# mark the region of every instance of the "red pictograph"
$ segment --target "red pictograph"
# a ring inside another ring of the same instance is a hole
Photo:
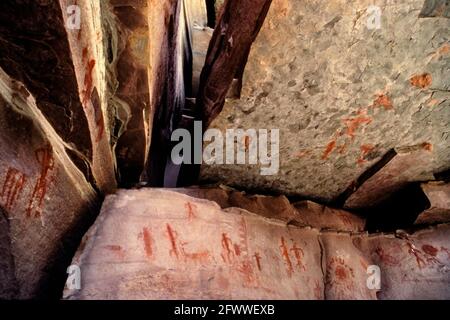
[[[54,168],[54,161],[52,148],[48,145],[35,151],[36,158],[38,162],[41,166],[41,171],[37,181],[36,182],[27,210],[27,217],[41,217],[44,199],[48,190],[49,185],[52,181],[52,177],[49,177],[51,172]]]
[[[5,181],[4,181],[2,189],[0,195],[0,199],[2,204],[6,210],[10,210],[14,207],[22,192],[25,184],[27,180],[27,176],[18,170],[14,168],[9,168],[7,172]]]

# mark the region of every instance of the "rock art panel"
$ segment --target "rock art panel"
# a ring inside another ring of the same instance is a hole
[[[448,253],[450,228],[444,225],[410,234],[402,232],[386,235],[382,234],[370,235],[364,233],[323,231],[313,228],[291,226],[281,220],[266,218],[241,208],[222,209],[214,202],[185,195],[184,190],[141,189],[137,190],[121,190],[116,194],[107,197],[98,220],[86,235],[72,263],[79,266],[82,273],[81,290],[65,290],[64,299],[375,299],[446,298],[450,296],[448,283],[450,279],[447,271],[450,264]],[[368,286],[369,266],[377,265],[380,270],[380,288]]]
[[[430,203],[430,207],[418,216],[415,224],[421,225],[422,224],[432,224],[445,223],[450,221],[450,184],[442,182],[431,182],[426,184],[422,184],[422,189],[428,198]]]
[[[142,189],[138,191],[122,191],[116,196],[108,197],[98,221],[85,238],[84,250],[79,251],[73,262],[82,268],[82,291],[66,291],[65,297],[72,299],[96,298],[101,299],[203,299],[212,298],[216,299],[271,298],[313,299],[318,295],[306,287],[322,283],[322,277],[317,230],[289,228],[281,223],[270,222],[240,209],[235,208],[223,211],[213,202],[193,198],[175,192],[160,190]],[[96,277],[97,272],[103,272],[102,280]],[[124,219],[124,207],[130,219]],[[124,281],[117,281],[118,276]]]
[[[61,270],[61,254],[74,248],[73,230],[79,228],[82,223],[93,214],[98,196],[83,174],[73,162],[67,151],[69,147],[57,133],[38,106],[34,97],[23,84],[10,78],[0,68],[0,212],[2,257],[0,267],[0,294],[2,298],[7,297],[21,298],[46,297],[54,287],[63,284],[66,270]]]
[[[330,1],[312,0],[300,1],[274,0],[259,35],[253,44],[244,74],[240,99],[227,99],[223,111],[210,127],[224,131],[228,129],[280,129],[280,172],[275,176],[260,176],[258,166],[226,165],[206,165],[202,166],[201,179],[205,182],[219,182],[240,189],[248,188],[294,196],[331,203],[352,183],[391,149],[412,146],[426,142],[432,146],[432,161],[422,163],[428,175],[448,169],[450,154],[448,129],[450,116],[448,67],[450,59],[449,42],[450,20],[442,15],[431,18],[418,17],[426,1],[438,12],[447,12],[446,1],[433,1],[415,0],[405,2],[356,0],[349,1],[337,0]],[[372,13],[368,10],[372,5],[381,8],[381,28],[367,27]]]

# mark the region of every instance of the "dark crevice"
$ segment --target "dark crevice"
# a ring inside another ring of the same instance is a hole
[[[450,182],[450,169],[447,169],[447,170],[440,172],[434,174],[435,179],[439,181]]]
[[[369,233],[384,232],[394,232],[400,229],[406,230],[414,228],[414,223],[421,212],[431,207],[430,206],[430,202],[422,190],[419,183],[411,183],[392,195],[382,203],[372,208],[366,209],[358,213],[367,217],[367,223],[366,228]]]
[[[215,0],[205,0],[206,2],[207,13],[208,23],[208,27],[213,28],[215,28],[216,24],[216,17]]]

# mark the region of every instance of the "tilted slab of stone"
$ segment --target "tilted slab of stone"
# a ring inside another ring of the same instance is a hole
[[[89,165],[92,161],[93,149],[89,127],[79,94],[77,82],[70,48],[62,11],[58,1],[48,1],[42,2],[30,0],[23,1],[0,1],[0,32],[3,40],[0,49],[0,66],[6,74],[15,80],[22,82],[33,96],[39,109],[58,135],[65,141],[70,152],[78,167],[89,177],[90,173]]]
[[[197,199],[171,191],[142,189],[138,191],[120,191],[118,195],[107,197],[98,221],[86,236],[83,245],[73,262],[80,266],[82,274],[82,291],[65,291],[65,297],[75,299],[222,299],[266,298],[291,299],[309,299],[320,298],[323,290],[308,290],[322,283],[322,276],[318,232],[312,229],[287,228],[283,223],[267,220],[239,209],[222,210],[213,202]]]
[[[291,204],[287,197],[283,196],[272,196],[252,195],[224,187],[217,188],[200,188],[174,189],[174,191],[179,192],[195,197],[215,201],[223,209],[233,207],[237,207],[257,214],[267,218],[276,219],[299,226],[309,226],[320,230],[325,229],[338,231],[359,232],[364,231],[365,227],[365,219],[344,210],[335,209],[309,201],[301,201]]]
[[[0,265],[0,274],[9,274],[6,278],[0,275],[0,297],[30,298],[38,296],[45,297],[49,289],[49,283],[58,279],[64,281],[65,270],[56,269],[62,253],[75,243],[70,243],[73,233],[87,217],[93,213],[92,209],[97,201],[97,194],[79,169],[75,166],[67,152],[68,144],[63,141],[38,107],[34,97],[23,84],[10,78],[0,69],[0,212],[2,261]],[[6,263],[9,258],[12,264]]]
[[[450,297],[448,288],[450,257],[447,253],[450,247],[450,227],[445,225],[411,234],[377,235],[357,234],[345,232],[321,232],[317,229],[289,226],[278,220],[265,218],[240,208],[220,209],[216,203],[169,190],[155,189],[140,189],[120,192],[107,197],[98,220],[85,237],[72,263],[79,266],[81,271],[81,290],[65,288],[64,297],[68,299],[367,299],[386,298],[394,299],[419,297],[444,299]],[[375,264],[381,268],[381,289],[368,286],[368,267]],[[401,277],[406,271],[411,281],[403,281]]]
[[[422,184],[422,189],[428,198],[430,202],[430,208],[425,211],[419,215],[415,223],[416,224],[433,224],[449,222],[450,220],[450,184],[442,182],[431,182],[433,183]]]
[[[361,208],[373,207],[379,204],[384,200],[397,191],[406,186],[409,182],[433,180],[434,176],[425,169],[433,160],[432,146],[425,143],[416,146],[396,149],[391,151],[384,157],[389,159],[385,164],[376,164],[375,167],[380,166],[372,171],[370,170],[362,176],[362,180],[357,182],[356,189],[345,201],[345,207],[354,209]],[[367,178],[363,176],[370,174]]]

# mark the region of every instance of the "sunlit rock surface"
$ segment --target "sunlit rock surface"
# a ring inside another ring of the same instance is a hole
[[[85,237],[72,263],[80,267],[81,275],[81,289],[66,290],[63,296],[67,299],[377,299],[406,299],[419,298],[449,299],[450,227],[445,225],[411,234],[402,232],[386,235],[381,234],[371,235],[338,231],[321,231],[315,228],[291,226],[281,220],[266,218],[240,208],[221,209],[217,203],[188,196],[178,192],[159,189],[121,190],[115,195],[107,197],[98,220]],[[368,284],[367,270],[370,265],[378,265],[381,270],[381,290],[376,290]]]

